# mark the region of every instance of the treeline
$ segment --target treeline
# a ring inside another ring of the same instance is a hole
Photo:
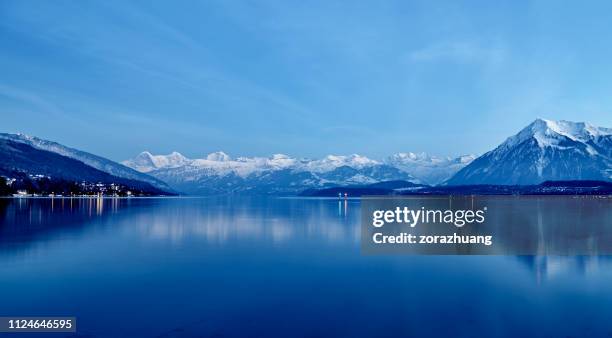
[[[13,189],[10,188],[7,183],[6,178],[0,176],[0,196],[8,196],[14,194]]]
[[[309,189],[302,192],[300,196],[319,197],[342,197],[346,195],[350,197],[369,195],[612,195],[612,182],[604,181],[577,180],[573,181],[547,181],[537,185],[467,185],[445,186],[425,186],[403,181],[391,181],[365,185],[342,186],[319,189]]]

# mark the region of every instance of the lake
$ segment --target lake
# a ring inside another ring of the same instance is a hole
[[[0,199],[0,316],[77,316],[78,336],[87,337],[541,337],[612,337],[612,259],[606,256],[450,256],[362,255],[360,251],[360,200],[269,198],[228,198],[37,199]],[[14,334],[10,337],[25,337],[29,334]]]

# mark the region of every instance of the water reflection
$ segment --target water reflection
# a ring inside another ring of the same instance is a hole
[[[348,214],[348,201],[341,202],[343,206],[339,216],[334,215],[333,202],[321,200],[307,203],[300,200],[283,199],[273,200],[243,200],[239,203],[225,205],[225,201],[221,202],[213,199],[192,199],[187,201],[166,204],[157,208],[155,212],[141,213],[134,216],[132,221],[138,225],[143,236],[158,239],[167,239],[176,243],[196,237],[211,243],[226,245],[239,241],[267,241],[278,244],[285,242],[304,240],[308,241],[349,242],[356,245],[359,241],[358,213]],[[188,208],[182,208],[185,203],[190,204]]]
[[[128,199],[96,197],[96,198],[0,198],[0,253],[26,253],[34,247],[53,241],[60,241],[77,236],[85,236],[92,231],[107,226],[112,226],[137,210],[145,211],[146,204],[134,209],[128,207],[132,204]]]
[[[607,198],[587,196],[558,196],[528,197],[485,197],[477,202],[481,205],[489,205],[489,218],[486,225],[504,247],[499,251],[524,254],[535,254],[539,256],[556,255],[578,255],[595,256],[612,253],[612,198]]]
[[[87,237],[90,232],[102,228],[117,232],[127,229],[138,234],[141,239],[152,241],[165,241],[178,247],[188,242],[197,242],[220,246],[228,246],[246,243],[256,243],[260,245],[298,245],[347,247],[358,251],[360,240],[360,201],[351,199],[322,199],[228,198],[66,198],[35,199],[19,198],[15,199],[0,199],[0,254],[27,250],[29,246],[70,236]],[[517,256],[518,260],[540,281],[550,279],[563,274],[585,275],[603,270],[612,270],[610,257],[594,255],[588,256],[538,256]],[[529,233],[537,239],[538,246],[543,247],[544,236],[561,237],[547,228],[543,218],[557,220],[577,213],[571,212],[561,216],[558,211],[547,209],[547,201],[539,201],[526,207],[509,207],[507,200],[497,200],[497,204],[503,204],[503,212],[493,216],[520,224],[534,224],[537,233]],[[580,209],[578,214],[587,220],[594,221],[589,215],[594,213]],[[497,236],[512,234],[512,228]],[[538,212],[531,212],[534,204]]]
[[[597,274],[603,271],[612,271],[612,256],[606,255],[588,256],[584,255],[576,256],[543,256],[525,255],[523,256],[516,256],[518,260],[526,266],[533,274],[535,278],[539,283],[566,275],[580,275],[587,276]]]
[[[178,243],[187,239],[197,238],[211,243],[226,244],[232,241],[251,240],[267,240],[278,243],[301,239],[322,240],[332,242],[344,242],[359,243],[358,213],[349,213],[349,204],[357,204],[357,201],[341,201],[338,218],[334,213],[331,202],[324,200],[316,200],[306,203],[300,200],[284,199],[250,199],[230,200],[223,198],[128,199],[124,198],[66,198],[32,199],[0,199],[0,243],[4,243],[3,249],[14,248],[16,244],[46,240],[54,234],[62,235],[66,231],[86,231],[88,223],[100,224],[111,216],[113,225],[136,226],[143,237],[160,240],[167,240]]]

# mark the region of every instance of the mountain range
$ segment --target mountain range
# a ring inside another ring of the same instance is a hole
[[[10,179],[10,175],[16,173],[48,176],[72,181],[113,182],[159,192],[204,195],[227,194],[275,194],[294,195],[306,191],[350,186],[361,187],[366,186],[380,188],[380,182],[401,182],[406,185],[424,186],[513,185],[536,185],[546,181],[570,181],[581,180],[612,181],[612,129],[593,126],[588,123],[537,119],[494,149],[480,156],[468,155],[455,158],[431,156],[425,153],[399,153],[377,160],[358,155],[329,155],[319,159],[298,158],[277,154],[267,157],[231,157],[223,152],[214,152],[202,158],[190,159],[176,152],[166,155],[154,155],[145,151],[133,158],[119,163],[47,140],[21,134],[0,134],[0,175]]]
[[[286,194],[297,193],[305,189],[320,188],[336,186],[368,184],[385,181],[399,180],[422,184],[438,184],[449,178],[475,158],[472,154],[453,159],[433,157],[424,153],[399,153],[380,161],[355,154],[346,156],[330,155],[320,159],[294,158],[279,153],[269,157],[244,157],[232,158],[223,152],[214,152],[201,159],[190,159],[176,152],[166,155],[154,155],[145,151],[132,159],[122,162],[126,166],[154,176],[180,191],[192,194],[216,194],[224,192],[241,193],[245,192],[258,193],[275,193]]]
[[[304,189],[339,185],[371,183],[392,180],[417,181],[410,174],[390,165],[358,155],[342,156],[330,156],[316,160],[293,158],[279,153],[270,157],[239,157],[234,159],[222,152],[212,153],[201,159],[189,159],[176,152],[168,155],[153,155],[148,152],[143,152],[134,158],[123,162],[125,165],[151,175],[167,183],[179,191],[191,194],[252,193],[294,194]]]

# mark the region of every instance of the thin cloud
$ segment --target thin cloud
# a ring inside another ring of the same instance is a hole
[[[0,84],[0,97],[4,97],[18,101],[29,105],[36,108],[42,112],[46,114],[65,115],[65,112],[53,102],[35,92],[28,90],[9,85]]]
[[[24,29],[30,25],[10,27],[23,34],[28,34],[58,46],[78,44],[79,48],[72,51],[107,64],[111,67],[119,67],[184,86],[203,96],[221,100],[237,109],[266,109],[269,113],[272,109],[280,115],[291,115],[303,124],[309,124],[310,120],[304,117],[315,113],[308,107],[291,96],[279,92],[275,89],[219,67],[211,60],[211,51],[194,37],[145,9],[127,4],[122,4],[120,13],[116,7],[103,5],[103,9],[123,19],[106,30],[106,34],[97,35],[92,39],[91,34],[99,34],[95,27],[77,25],[79,18],[72,22],[66,22],[54,30]],[[121,22],[138,22],[140,26],[148,28],[135,30]],[[98,25],[108,23],[104,19],[100,19]],[[180,59],[180,62],[166,62],[173,59]],[[148,53],[138,53],[134,51],[148,51]],[[203,107],[206,101],[200,101]]]
[[[456,41],[452,42],[445,42],[432,44],[420,49],[412,51],[408,54],[409,60],[416,62],[424,62],[447,61],[465,63],[475,63],[498,64],[503,62],[506,53],[503,48],[496,46],[486,46],[470,42],[462,41]]]

